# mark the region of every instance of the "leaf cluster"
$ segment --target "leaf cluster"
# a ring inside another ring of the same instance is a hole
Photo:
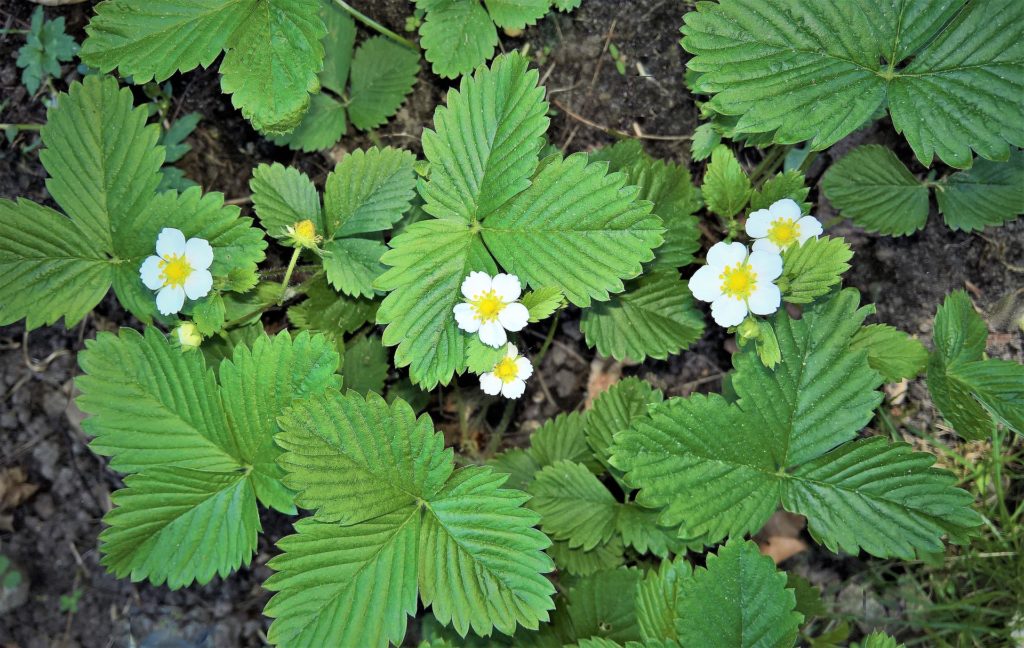
[[[78,51],[78,44],[65,31],[65,20],[63,16],[50,20],[45,19],[43,7],[39,5],[33,13],[25,43],[18,51],[16,62],[17,66],[22,69],[21,81],[31,95],[36,93],[44,79],[61,76],[61,63],[73,60],[74,56]]]

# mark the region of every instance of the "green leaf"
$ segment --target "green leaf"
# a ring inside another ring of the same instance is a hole
[[[225,302],[219,293],[214,292],[194,304],[192,314],[193,320],[200,333],[205,336],[209,336],[220,330],[225,325]]]
[[[631,547],[641,554],[650,553],[662,558],[666,557],[671,553],[678,553],[683,547],[683,543],[677,536],[677,528],[658,525],[659,511],[652,509],[645,509],[631,502],[620,507],[616,521],[616,529],[622,537],[625,545]]]
[[[701,161],[707,159],[721,142],[721,135],[713,123],[702,123],[694,131],[691,140],[691,158],[695,161]]]
[[[491,58],[498,43],[497,31],[490,17],[477,0],[466,1],[452,0],[431,0],[420,29],[420,43],[424,50],[424,56],[432,65],[433,73],[445,78],[454,78],[470,72],[476,67]]]
[[[977,160],[969,170],[953,174],[938,184],[935,189],[938,206],[947,225],[955,230],[974,231],[990,226],[998,226],[1013,219],[1024,211],[1024,152],[1013,148],[1008,162],[994,162],[986,160]]]
[[[928,359],[928,353],[922,343],[894,327],[882,324],[875,324],[863,327],[852,337],[850,350],[864,350],[867,355],[868,364],[884,378],[886,382],[897,382],[901,380],[915,378],[924,370]]]
[[[704,329],[704,315],[695,308],[693,299],[685,283],[681,281],[676,271],[661,271],[647,274],[627,284],[626,291],[583,311],[579,325],[589,347],[596,347],[601,355],[621,360],[629,359],[640,362],[649,357],[664,359],[679,352],[700,338]]]
[[[580,549],[571,549],[567,542],[554,541],[547,551],[559,569],[576,576],[588,576],[597,572],[615,568],[624,564],[624,546],[619,536],[614,536],[609,542],[598,546],[590,551],[584,551]]]
[[[396,43],[383,36],[375,36],[363,42],[352,60],[348,110],[351,123],[361,130],[370,130],[379,126],[396,113],[415,84],[419,66],[419,53]]]
[[[345,157],[328,176],[324,191],[324,208],[327,232],[330,237],[345,237],[390,229],[408,209],[415,194],[414,155],[408,151],[387,147],[381,149],[374,147],[367,150],[355,150]]]
[[[977,360],[981,360],[985,351],[988,334],[988,328],[985,322],[975,310],[968,294],[961,289],[949,294],[937,311],[933,327],[933,340],[935,351],[951,364]]]
[[[355,23],[351,15],[335,3],[323,2],[321,6],[321,14],[328,32],[323,40],[325,52],[324,65],[319,77],[321,86],[340,96],[344,93],[348,83],[356,32]]]
[[[645,641],[673,641],[678,640],[676,624],[679,619],[678,607],[680,593],[683,587],[691,578],[692,570],[690,564],[681,557],[673,561],[663,560],[657,570],[650,570],[637,586],[636,597],[636,608],[638,625],[641,637]]]
[[[554,539],[567,541],[571,549],[579,548],[588,551],[600,544],[608,542],[616,530],[616,520],[620,505],[608,490],[586,466],[563,460],[548,466],[539,471],[528,489],[532,497],[529,507],[541,514],[541,529]]]
[[[208,67],[228,44],[237,28],[246,21],[256,6],[258,0],[213,0],[205,2],[190,0],[154,0],[141,5],[131,0],[110,0],[96,5],[96,14],[85,29],[88,35],[80,54],[83,62],[104,72],[117,68],[123,77],[131,76],[139,84],[153,79],[161,81],[178,72],[187,72],[199,66]]]
[[[529,321],[533,323],[541,321],[545,319],[551,315],[564,304],[565,297],[558,288],[550,287],[541,287],[536,290],[530,291],[524,294],[520,301],[529,310]]]
[[[202,117],[199,112],[193,112],[176,119],[161,135],[157,143],[165,147],[165,163],[170,164],[178,161],[190,151],[192,147],[186,143],[186,138],[194,132]]]
[[[864,641],[860,644],[860,648],[905,648],[905,645],[896,641],[896,639],[879,631],[876,631],[867,636]]]
[[[274,144],[285,145],[294,150],[300,150],[308,153],[327,149],[333,146],[344,136],[347,130],[346,113],[344,106],[333,97],[325,93],[321,93],[311,96],[309,108],[296,128],[288,133],[271,137]]]
[[[353,332],[374,319],[377,305],[373,300],[364,298],[353,298],[341,295],[328,285],[324,278],[313,282],[306,291],[307,299],[299,304],[288,309],[288,317],[290,322],[299,329],[317,331],[336,338]]]
[[[892,0],[864,5],[833,0],[823,3],[812,0],[727,0],[719,4],[700,5],[685,17],[683,47],[695,56],[687,65],[700,74],[695,90],[715,94],[707,106],[722,115],[738,115],[736,133],[774,133],[774,142],[789,144],[811,139],[812,149],[824,149],[864,124],[883,106],[888,109],[897,132],[903,132],[921,163],[930,166],[934,153],[951,166],[969,167],[972,148],[987,159],[1006,159],[1009,145],[1024,143],[1024,123],[1017,98],[1024,89],[1024,79],[1017,73],[1024,56],[1024,47],[1013,28],[1024,16],[1024,7],[1009,0],[990,3],[938,3],[933,0],[902,2]]]
[[[483,0],[493,22],[504,29],[523,29],[527,26],[536,24],[536,21],[548,13],[550,6],[550,0]]]
[[[869,231],[898,236],[908,235],[924,227],[929,213],[928,187],[916,178],[888,147],[877,145],[867,145],[856,148],[830,167],[822,179],[822,188],[831,203],[846,216]]]
[[[762,555],[755,544],[749,541],[734,540],[722,547],[717,554],[708,554],[705,568],[698,567],[690,577],[682,577],[681,590],[678,594],[676,627],[681,645],[701,645],[712,635],[722,644],[740,648],[793,646],[803,616],[794,611],[796,603],[794,593],[786,588],[786,574],[776,570],[771,558]]]
[[[850,268],[848,261],[853,257],[853,253],[844,239],[826,237],[809,239],[802,244],[792,245],[783,252],[784,268],[778,283],[782,291],[784,301],[795,304],[807,304],[828,293],[841,281],[843,273]]]
[[[528,60],[516,53],[497,57],[489,68],[481,68],[471,77],[464,78],[457,91],[448,91],[447,105],[438,107],[434,116],[434,130],[424,130],[422,141],[425,157],[431,164],[430,181],[421,187],[426,212],[439,218],[460,220],[466,223],[483,220],[530,186],[530,179],[538,163],[537,156],[544,142],[543,134],[549,123],[543,89],[537,87],[538,71],[528,68]],[[476,0],[456,3],[444,0],[453,7],[474,7],[483,13]],[[455,51],[461,39],[448,39],[442,44],[446,50]],[[430,11],[421,31],[426,29],[437,11]],[[431,50],[424,33],[423,43],[430,61]]]
[[[328,283],[339,291],[349,296],[372,298],[375,293],[373,287],[374,281],[387,269],[381,262],[381,256],[387,251],[387,247],[379,240],[359,238],[341,238],[330,241],[323,245],[322,260]]]
[[[261,164],[254,170],[250,185],[252,193],[253,207],[264,229],[271,236],[279,240],[285,239],[285,229],[307,219],[313,222],[317,232],[322,235],[325,230],[319,195],[312,181],[302,172],[294,168],[275,163],[271,165]]]
[[[481,342],[478,336],[472,336],[466,342],[466,356],[465,363],[468,370],[473,373],[480,374],[491,371],[499,361],[507,355],[507,346],[504,345],[497,348],[492,347]]]
[[[243,472],[210,472],[170,466],[149,468],[143,473],[125,478],[126,488],[112,494],[111,499],[115,506],[103,519],[110,526],[100,536],[103,565],[120,578],[130,574],[132,581],[150,580],[155,585],[167,584],[172,590],[189,585],[194,581],[204,585],[216,575],[224,577],[243,564],[249,563],[256,548],[260,526],[252,480]]]
[[[636,604],[634,595],[642,574],[636,569],[620,568],[596,573],[582,579],[568,590],[566,608],[575,636],[581,638],[596,638],[623,641],[640,640],[640,635],[636,617]]]
[[[324,49],[319,40],[326,34],[326,28],[319,14],[320,3],[316,0],[263,0],[254,4],[244,20],[232,34],[228,43],[229,49],[220,65],[221,85],[224,92],[232,95],[232,102],[253,125],[256,129],[271,135],[287,133],[297,127],[310,104],[310,94],[314,94],[321,88],[317,76],[323,65]]]
[[[411,506],[419,500],[431,499],[440,491],[453,468],[451,451],[445,451],[443,436],[435,432],[429,417],[417,417],[405,401],[396,400],[389,406],[379,395],[371,393],[365,396],[350,391],[346,396],[335,392],[310,397],[290,409],[278,420],[283,431],[275,438],[285,452],[278,460],[288,473],[283,482],[297,492],[296,503],[303,508],[317,509],[317,519],[352,525]]]
[[[530,435],[530,446],[526,449],[513,449],[497,455],[487,463],[500,472],[507,472],[512,476],[515,486],[525,490],[541,469],[563,460],[584,465],[592,472],[598,473],[602,471],[601,464],[596,460],[584,434],[587,415],[579,412],[561,413],[547,421]]]
[[[810,210],[810,204],[805,202],[810,189],[806,184],[806,179],[802,173],[796,170],[790,170],[767,179],[760,188],[754,191],[751,197],[749,208],[752,211],[769,208],[772,204],[785,198],[789,198],[800,204],[804,214]]]
[[[750,180],[740,165],[734,153],[727,146],[719,145],[711,152],[711,160],[707,167],[702,188],[702,194],[710,211],[724,218],[730,218],[739,213],[747,203],[752,193]]]
[[[959,363],[950,369],[950,378],[963,383],[971,393],[999,422],[1024,436],[1024,365],[1010,360],[989,359],[982,361]]]
[[[346,345],[344,363],[345,389],[355,391],[362,395],[372,392],[383,395],[385,381],[388,371],[387,354],[381,343],[379,336],[375,335],[360,336]]]
[[[23,69],[21,79],[30,95],[35,95],[43,79],[50,77],[61,77],[61,61],[71,61],[78,50],[78,46],[74,39],[65,33],[65,20],[63,16],[50,20],[44,18],[43,8],[39,5],[33,13],[25,44],[18,51],[17,66]]]
[[[422,516],[417,508],[405,507],[356,525],[345,526],[308,518],[295,523],[296,533],[277,542],[282,553],[271,560],[269,566],[276,571],[263,585],[275,593],[263,612],[274,620],[268,634],[269,641],[276,645],[315,648],[326,645],[378,647],[401,644],[406,628],[406,619],[416,612],[418,544]]]
[[[647,415],[651,405],[655,405],[663,400],[662,392],[639,378],[630,377],[620,381],[598,396],[586,420],[585,430],[586,440],[599,460],[607,464],[615,434],[628,429],[639,420]]]
[[[830,613],[823,600],[821,591],[805,578],[793,572],[787,572],[787,588],[794,591],[796,602],[795,610],[805,617],[805,623],[815,617],[823,617]]]

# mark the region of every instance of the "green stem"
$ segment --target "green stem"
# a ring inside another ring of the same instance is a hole
[[[281,286],[281,294],[276,305],[281,306],[283,303],[287,289],[296,265],[301,252],[301,247],[296,247],[294,251],[284,276]]]
[[[9,128],[13,128],[19,130],[26,130],[39,131],[45,124],[27,123],[0,123],[0,130],[4,130]]]
[[[552,343],[562,311],[557,311],[552,319],[547,335],[540,350],[535,358],[533,363],[535,368],[539,367]]]
[[[0,34],[28,34],[30,30],[24,29],[9,28],[11,29],[0,29]]]
[[[354,18],[368,27],[410,49],[418,52],[419,48],[416,44],[409,40],[392,31],[355,9],[343,0],[333,0],[337,5],[348,13]]]
[[[766,176],[775,171],[778,166],[783,163],[789,147],[785,146],[775,146],[769,151],[758,165],[754,169],[750,175],[751,181],[754,186],[759,186],[761,178]]]

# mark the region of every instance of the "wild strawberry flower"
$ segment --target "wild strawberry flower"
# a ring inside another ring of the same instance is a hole
[[[519,398],[525,392],[525,381],[533,374],[533,366],[529,360],[518,355],[518,351],[513,344],[508,344],[506,356],[499,361],[491,371],[480,374],[480,388],[488,395],[496,395],[500,394],[506,398],[513,399]]]
[[[526,307],[517,301],[522,291],[518,276],[506,274],[498,274],[493,277],[484,272],[471,272],[461,285],[461,292],[467,301],[456,305],[453,310],[459,328],[469,333],[479,333],[481,342],[494,348],[499,348],[507,342],[507,331],[516,332],[522,330],[529,321],[529,313]]]
[[[185,298],[197,300],[206,296],[212,288],[212,276],[208,269],[213,261],[213,249],[206,240],[197,238],[186,239],[182,231],[172,228],[163,228],[156,241],[156,255],[148,257],[140,267],[140,277],[148,289],[157,290],[156,303],[159,312],[164,315],[178,314],[184,304]]]
[[[781,252],[794,243],[802,243],[811,238],[819,236],[823,231],[821,223],[813,216],[801,216],[800,206],[794,200],[786,198],[775,202],[766,209],[757,210],[748,217],[745,227],[747,235],[755,240],[751,248],[755,251]]]
[[[760,250],[749,253],[745,244],[718,242],[707,253],[707,264],[699,269],[689,280],[688,285],[693,296],[702,301],[710,302],[713,319],[721,326],[726,328],[739,325],[750,312],[759,315],[767,315],[775,312],[781,304],[781,292],[773,282],[780,276],[783,268],[782,258],[778,253]]]

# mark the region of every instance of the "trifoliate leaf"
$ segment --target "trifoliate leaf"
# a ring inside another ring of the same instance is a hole
[[[841,213],[869,231],[898,236],[908,235],[924,227],[929,213],[928,187],[914,176],[889,148],[879,145],[867,145],[856,148],[830,167],[822,179],[822,189],[829,200]]]
[[[125,478],[126,487],[111,494],[111,500],[115,507],[103,519],[110,526],[100,534],[102,564],[119,577],[130,576],[133,581],[149,580],[156,585],[166,584],[172,589],[190,585],[194,580],[204,585],[216,575],[224,577],[243,564],[249,563],[255,550],[260,527],[252,481],[241,471],[215,472],[168,466],[150,468],[141,474]]]
[[[728,543],[715,554],[709,554],[705,568],[698,567],[689,577],[683,577],[677,600],[677,615],[676,628],[681,645],[703,645],[712,635],[720,645],[741,648],[780,648],[793,646],[803,616],[793,610],[796,603],[794,593],[786,588],[786,574],[777,571],[771,558],[762,555],[754,543],[737,539]]]
[[[581,638],[600,638],[621,641],[640,640],[640,635],[636,617],[636,604],[634,594],[642,574],[635,568],[620,568],[596,573],[581,579],[568,590],[566,609],[576,637]]]
[[[380,341],[380,337],[376,335],[360,336],[346,345],[344,363],[345,389],[355,391],[362,395],[372,392],[383,395],[385,381],[388,371],[387,354]]]
[[[721,135],[713,123],[705,123],[700,125],[694,130],[691,140],[691,158],[695,161],[701,161],[707,159],[721,142]]]
[[[451,451],[445,451],[443,436],[435,432],[429,417],[417,417],[405,401],[396,400],[389,406],[379,395],[370,393],[366,397],[350,391],[346,396],[333,392],[309,398],[292,407],[279,419],[283,432],[275,437],[285,452],[278,461],[288,473],[283,482],[297,492],[295,503],[304,508],[317,509],[318,519],[352,525],[411,506],[419,499],[430,499],[441,489],[453,468]]]
[[[664,359],[679,352],[700,338],[704,329],[704,315],[695,308],[694,301],[685,283],[681,281],[676,270],[649,273],[627,284],[625,292],[613,296],[610,301],[598,303],[583,311],[579,326],[589,347],[595,347],[601,355],[621,360],[629,359],[640,362],[649,357]]]
[[[637,620],[641,638],[645,641],[673,641],[678,639],[676,624],[679,619],[678,607],[680,593],[683,587],[691,578],[692,570],[690,564],[681,557],[673,561],[663,560],[657,570],[650,570],[637,586],[636,597]]]
[[[295,129],[288,133],[271,137],[274,143],[306,152],[312,152],[328,149],[338,142],[347,131],[346,112],[344,106],[336,99],[326,93],[314,94],[310,99],[310,105],[301,122]]]
[[[623,505],[618,509],[618,514],[616,518],[616,529],[621,536],[625,545],[631,547],[641,554],[650,553],[662,558],[666,557],[671,553],[677,553],[684,547],[683,543],[677,536],[677,528],[665,527],[658,524],[659,510],[646,509],[631,502]]]
[[[330,287],[324,279],[314,281],[306,291],[307,299],[299,304],[288,309],[288,317],[290,322],[299,329],[318,331],[332,337],[339,337],[355,331],[374,319],[377,305],[372,299],[348,297],[340,294]]]
[[[43,7],[39,6],[33,13],[25,44],[18,51],[17,66],[23,69],[21,79],[29,93],[34,96],[44,78],[61,76],[61,61],[71,61],[79,48],[74,39],[65,33],[65,18],[61,16],[51,20],[45,20]]]
[[[629,377],[613,385],[595,400],[592,411],[588,413],[585,426],[586,440],[599,460],[606,464],[610,455],[614,434],[628,429],[641,418],[647,415],[650,406],[659,403],[663,400],[662,392],[639,378]]]
[[[381,149],[374,147],[366,151],[356,150],[345,157],[328,176],[324,190],[324,210],[328,236],[334,237],[349,236],[386,230],[396,223],[409,208],[415,193],[415,179],[413,171],[414,156],[410,152],[389,147]]]
[[[542,287],[535,290],[529,291],[522,296],[521,303],[529,310],[529,321],[533,323],[541,321],[547,318],[564,303],[564,296],[558,288],[550,287]]]
[[[736,133],[774,133],[774,142],[789,144],[810,139],[812,149],[824,149],[864,124],[883,106],[887,107],[896,130],[904,134],[920,162],[930,166],[934,154],[951,166],[970,166],[972,148],[987,159],[1007,159],[1009,144],[1024,144],[1024,123],[1018,98],[1024,90],[1024,79],[1012,72],[1024,59],[1024,44],[1015,28],[1024,17],[1024,6],[1012,0],[970,4],[884,1],[865,5],[834,0],[727,0],[718,4],[702,4],[685,16],[683,47],[695,56],[687,65],[701,74],[695,82],[696,91],[715,94],[707,106],[721,115],[737,115]]]
[[[202,335],[207,336],[214,334],[224,326],[226,310],[224,300],[219,293],[214,292],[194,304],[192,311],[192,316],[196,327]]]
[[[379,126],[396,113],[407,95],[412,91],[419,68],[419,54],[383,36],[375,36],[362,43],[352,61],[348,109],[350,122],[359,129],[370,130]]]
[[[429,5],[423,22],[420,28],[420,43],[424,50],[424,56],[432,65],[433,73],[445,78],[454,78],[470,72],[477,66],[491,58],[498,43],[498,34],[493,22],[478,0],[463,1],[457,0],[433,0]]]
[[[851,340],[850,350],[864,350],[867,354],[868,364],[888,382],[897,382],[901,380],[914,378],[924,370],[928,359],[928,353],[922,343],[894,327],[882,324],[873,324],[861,328]]]
[[[795,244],[786,249],[783,254],[783,274],[777,282],[781,289],[784,301],[796,304],[806,304],[827,293],[841,281],[843,273],[851,267],[848,262],[854,254],[844,239],[826,237],[812,238],[801,244]]]
[[[752,193],[750,180],[740,165],[734,153],[727,146],[719,145],[712,151],[711,160],[707,167],[701,189],[708,210],[724,218],[732,217],[739,213],[747,203]]]
[[[613,569],[624,564],[624,546],[619,536],[613,536],[609,542],[599,545],[588,552],[581,549],[571,549],[567,542],[554,541],[547,551],[556,564],[557,568],[576,576],[587,576],[599,571]]]
[[[1008,162],[996,162],[980,159],[968,170],[953,174],[935,186],[937,203],[946,224],[954,230],[975,231],[991,226],[999,226],[1024,212],[1024,152],[1013,148]]]
[[[310,103],[309,95],[317,92],[320,87],[317,75],[323,65],[324,49],[319,40],[326,34],[326,28],[319,14],[320,3],[316,0],[262,0],[254,5],[228,41],[229,49],[220,66],[222,91],[232,95],[232,102],[253,125],[258,130],[271,135],[288,133],[299,124]]]
[[[767,179],[760,188],[754,191],[751,197],[749,207],[751,211],[766,209],[779,200],[789,198],[800,204],[804,214],[810,209],[810,204],[805,201],[811,188],[806,186],[806,180],[803,174],[796,170],[790,170]]]
[[[374,297],[373,282],[387,269],[381,262],[381,256],[387,251],[387,247],[379,240],[359,238],[338,238],[323,245],[322,259],[328,282],[339,291],[347,295],[357,297]]]
[[[528,487],[532,498],[528,505],[541,515],[541,529],[554,539],[568,541],[570,549],[579,548],[587,551],[609,540],[616,531],[616,519],[620,505],[608,490],[589,469],[580,464],[562,460],[543,468]]]
[[[324,220],[321,209],[319,195],[312,181],[302,172],[294,168],[275,163],[271,165],[261,164],[254,170],[250,186],[252,193],[253,207],[264,229],[271,236],[279,240],[286,238],[286,228],[304,220],[309,220],[313,222],[317,232],[322,236],[325,231]]]
[[[548,12],[551,2],[550,0],[484,0],[484,4],[494,23],[505,29],[523,29],[528,25],[533,25]]]

